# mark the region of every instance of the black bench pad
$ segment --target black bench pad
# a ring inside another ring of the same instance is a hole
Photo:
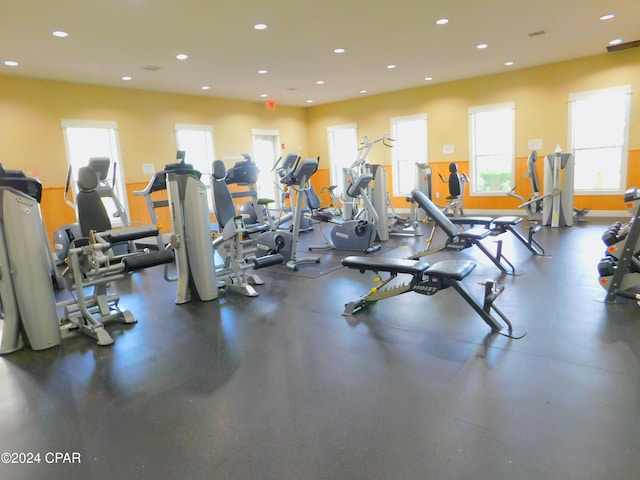
[[[353,269],[379,271],[393,273],[401,273],[415,275],[420,275],[429,268],[429,263],[425,261],[401,259],[376,258],[361,256],[349,256],[342,259],[342,264],[347,267]]]
[[[491,217],[450,217],[451,222],[458,225],[479,225],[488,226],[495,220]]]
[[[455,235],[461,238],[464,238],[476,240],[483,239],[491,234],[490,230],[480,227],[476,227],[462,231]]]
[[[511,226],[519,224],[522,220],[522,217],[514,216],[503,216],[495,218],[491,217],[477,216],[479,217],[450,217],[451,222],[457,225],[469,225],[473,226],[480,225],[490,228],[492,226],[502,227],[507,225]]]
[[[461,281],[475,268],[476,264],[472,261],[448,260],[438,262],[430,267],[425,272],[427,275]]]
[[[154,266],[170,263],[174,261],[173,250],[166,249],[168,250],[153,251],[143,254],[126,256],[122,260],[125,272],[130,272]]]
[[[492,223],[497,226],[501,226],[514,225],[519,224],[523,219],[522,217],[514,216],[502,216],[495,219],[494,219]]]
[[[157,236],[159,232],[157,227],[152,225],[142,225],[144,226],[125,227],[127,228],[109,230],[104,232],[99,233],[100,236],[110,243],[116,243],[125,242],[151,236]]]

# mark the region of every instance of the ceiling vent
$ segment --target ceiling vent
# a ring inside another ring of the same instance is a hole
[[[528,34],[529,37],[533,37],[540,36],[545,34],[547,33],[543,30],[537,30],[539,31],[535,31]]]
[[[633,41],[619,44],[607,46],[607,51],[610,53],[622,50],[624,50],[640,46],[640,40],[635,40],[637,41]]]
[[[159,66],[154,65],[151,65],[144,67],[144,70],[151,71],[155,72],[156,71],[160,70],[162,68]]]

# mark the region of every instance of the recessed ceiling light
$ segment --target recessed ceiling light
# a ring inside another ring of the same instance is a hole
[[[202,85],[201,90],[210,90],[211,87],[207,85],[203,86]]]
[[[268,97],[268,94],[264,93],[260,95],[263,99],[264,98]]]
[[[257,23],[259,24],[255,24],[254,27],[255,30],[264,30],[268,28],[268,26],[267,25],[262,23]]]
[[[67,32],[63,31],[55,31],[51,33],[53,34],[53,36],[60,38],[64,38],[69,36],[69,34]]]
[[[336,48],[332,51],[334,51],[334,53],[338,53],[339,54],[344,53],[347,51],[343,48]]]
[[[601,15],[600,20],[609,20],[614,18],[615,16],[615,14],[606,14],[602,16]]]
[[[442,18],[438,20],[437,19],[436,24],[440,25],[444,25],[448,23],[449,21],[449,20],[445,18]]]
[[[325,82],[322,80],[319,80],[315,82],[317,85],[323,85]]]
[[[132,77],[130,76],[125,76],[121,77],[123,79],[121,80],[128,81],[132,80]]]
[[[176,57],[178,60],[186,60],[188,57],[188,55],[184,54],[180,54],[176,55]]]
[[[478,44],[476,48],[479,49],[485,49],[489,46],[487,44],[481,43],[482,44]]]
[[[433,77],[425,77],[426,82],[427,81],[429,81],[433,80]]]
[[[367,90],[366,89],[360,90],[359,94],[360,93],[363,94],[367,93]]]
[[[5,61],[4,60],[4,65],[12,67],[18,66],[18,62],[9,60]]]
[[[617,45],[621,43],[622,43],[623,39],[622,38],[618,38],[609,42],[609,45]]]
[[[511,66],[515,63],[512,61],[508,61],[503,64],[506,66]]]
[[[257,71],[259,72],[257,73],[262,74],[266,74],[268,71],[266,69],[262,69]]]
[[[312,103],[314,102],[312,101],[314,100],[310,99],[305,102],[309,104]]]
[[[395,69],[397,66],[394,64],[390,64],[385,67],[388,69]]]

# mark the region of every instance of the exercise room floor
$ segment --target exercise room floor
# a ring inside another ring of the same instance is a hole
[[[216,302],[174,305],[176,284],[163,282],[161,266],[134,275],[112,286],[121,294],[121,305],[137,315],[137,325],[108,325],[116,344],[100,348],[88,337],[69,338],[60,346],[43,352],[24,350],[0,358],[0,452],[40,454],[40,463],[0,465],[1,479],[347,479],[553,479],[631,479],[640,476],[640,310],[633,302],[609,305],[598,301],[605,293],[598,283],[597,264],[605,249],[599,237],[611,221],[592,219],[587,223],[559,229],[544,228],[536,235],[552,258],[534,257],[508,234],[504,235],[504,252],[524,274],[501,278],[506,288],[495,304],[529,334],[517,341],[494,334],[452,288],[431,297],[409,293],[377,303],[348,322],[341,314],[345,305],[371,288],[373,275],[340,267],[340,258],[350,252],[321,253],[321,265],[301,266],[297,273],[280,266],[259,271],[267,284],[258,288],[259,298],[224,293]],[[475,248],[459,252],[440,252],[429,259],[470,258],[479,264],[464,282],[478,298],[483,292],[477,281],[498,277],[498,270]],[[423,247],[425,237],[394,238],[385,244],[379,255],[400,259]],[[318,230],[303,235],[304,244],[322,241]],[[55,463],[55,452],[66,454],[73,463]]]

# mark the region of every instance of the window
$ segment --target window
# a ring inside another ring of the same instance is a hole
[[[427,132],[427,118],[425,114],[411,116],[391,118],[391,138],[395,140],[392,153],[393,196],[407,196],[416,186],[416,163],[428,163]]]
[[[626,171],[628,150],[628,128],[629,122],[631,86],[585,92],[573,93],[569,97],[570,147],[574,157],[575,166],[574,181],[575,191],[584,194],[610,194],[623,192],[626,186]]]
[[[471,194],[501,194],[510,190],[513,183],[514,157],[514,132],[515,128],[514,113],[515,106],[513,102],[475,107],[469,108],[471,190]]]
[[[77,187],[76,183],[78,169],[89,164],[89,159],[93,157],[108,157],[111,161],[111,166],[115,165],[115,183],[112,188],[123,208],[127,211],[127,197],[120,159],[117,126],[116,122],[109,122],[78,120],[62,120],[62,125],[67,155],[68,164],[72,169],[73,174],[72,189],[75,195]],[[104,196],[103,200],[113,227],[122,226],[121,218],[116,216],[117,209],[112,199]]]
[[[356,160],[358,156],[358,145],[356,124],[347,124],[343,125],[333,126],[328,127],[328,134],[331,184],[337,186],[337,192],[345,192],[345,187],[343,184],[343,168],[349,168]]]
[[[206,125],[175,124],[177,150],[181,150],[185,151],[185,163],[190,164],[197,170],[201,172],[201,182],[210,187],[212,170],[212,164],[215,158],[213,134],[213,127]],[[207,188],[209,205],[210,210],[213,210],[212,194],[211,189]]]
[[[279,137],[279,131],[275,130],[264,130],[252,129],[253,143],[253,158],[260,172],[258,177],[257,186],[257,190],[258,198],[265,198],[277,200],[276,206],[279,207],[280,199],[277,193],[276,182],[276,174],[273,168],[281,151]]]

